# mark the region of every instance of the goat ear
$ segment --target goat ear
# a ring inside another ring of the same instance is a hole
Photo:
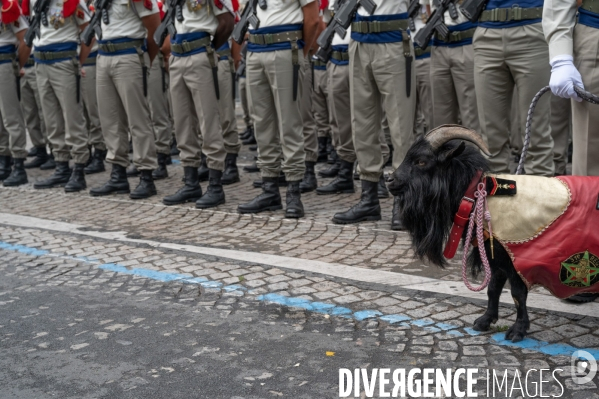
[[[440,154],[439,156],[439,160],[442,164],[443,163],[447,162],[463,153],[466,147],[465,143],[463,140],[458,146],[453,149],[450,150]]]

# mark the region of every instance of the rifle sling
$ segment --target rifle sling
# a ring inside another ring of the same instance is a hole
[[[353,22],[351,26],[353,32],[364,34],[373,33],[379,33],[395,31],[406,31],[409,26],[409,19],[400,19],[402,20],[382,21],[367,21]]]
[[[534,19],[538,19],[542,18],[543,11],[543,7],[523,8],[514,6],[509,8],[497,8],[483,11],[479,20],[481,22],[500,22],[517,21]]]

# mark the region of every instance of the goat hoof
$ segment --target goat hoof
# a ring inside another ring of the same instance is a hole
[[[506,340],[510,340],[514,343],[522,341],[525,337],[527,333],[526,332],[527,328],[525,324],[516,322],[515,324],[510,327],[506,333],[505,338]]]
[[[488,331],[490,328],[491,324],[496,323],[497,319],[487,315],[484,315],[475,320],[473,327],[474,331]]]

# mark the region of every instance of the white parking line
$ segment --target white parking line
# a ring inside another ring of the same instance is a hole
[[[12,214],[0,213],[0,224],[26,228],[34,228],[86,236],[127,243],[145,244],[153,247],[170,249],[199,254],[208,255],[290,269],[309,272],[361,282],[382,284],[398,288],[423,291],[475,299],[486,300],[486,292],[471,292],[460,282],[447,281],[393,272],[368,269],[333,263],[254,252],[161,242],[157,241],[128,238],[125,231],[111,232],[95,231],[86,226]],[[599,317],[599,303],[595,302],[584,304],[577,304],[569,303],[548,295],[533,293],[529,293],[527,303],[528,307],[594,317]],[[502,295],[501,302],[509,304],[513,303],[509,295]]]

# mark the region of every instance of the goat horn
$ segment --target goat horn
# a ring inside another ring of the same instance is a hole
[[[482,152],[488,156],[491,155],[487,146],[480,135],[473,130],[457,125],[442,125],[430,131],[426,134],[425,138],[435,150],[437,149],[450,140],[459,139],[469,141],[479,147]]]

